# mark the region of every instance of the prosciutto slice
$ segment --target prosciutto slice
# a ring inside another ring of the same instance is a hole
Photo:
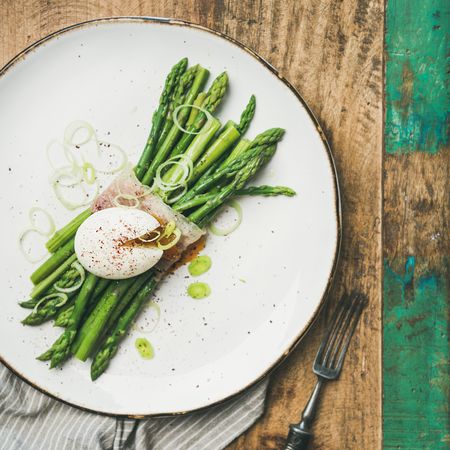
[[[161,273],[166,272],[174,262],[178,260],[183,252],[191,245],[198,241],[206,232],[166,204],[158,195],[150,192],[147,186],[142,185],[135,175],[133,170],[126,170],[119,175],[95,200],[91,207],[92,211],[96,212],[106,208],[116,207],[114,200],[117,196],[124,195],[130,195],[138,198],[139,204],[137,208],[142,210],[152,215],[163,225],[173,220],[181,233],[181,237],[177,244],[168,251],[164,252],[164,256],[155,267]],[[126,197],[119,199],[119,202],[126,205]],[[130,201],[130,206],[136,204],[134,199]]]

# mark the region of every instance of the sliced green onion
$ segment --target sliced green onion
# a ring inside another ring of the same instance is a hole
[[[188,265],[188,270],[191,276],[197,277],[205,273],[211,268],[212,264],[211,258],[206,255],[202,255],[197,257]]]
[[[63,187],[72,187],[80,184],[83,180],[83,173],[78,166],[74,165],[70,166],[64,166],[54,171],[49,180],[53,183],[57,183]],[[64,178],[69,178],[69,182],[64,182]]]
[[[87,205],[93,200],[93,196],[88,193],[86,185],[95,185],[95,197],[98,193],[99,187],[96,182],[97,178],[97,173],[112,175],[122,170],[126,165],[128,161],[126,153],[117,145],[98,140],[93,127],[86,121],[77,120],[69,124],[65,129],[63,145],[54,139],[47,145],[47,158],[51,166],[54,170],[50,178],[51,184],[57,198],[67,209],[72,210]],[[97,159],[102,162],[102,152],[107,151],[120,155],[120,163],[114,167],[101,167],[90,158],[87,157],[86,152],[82,153],[82,147],[91,142],[95,143],[95,151]],[[84,201],[78,202],[74,202],[68,199],[61,191],[61,187],[75,187],[80,185],[83,193],[88,198]],[[59,145],[63,151],[64,156],[68,163],[67,165],[57,168],[53,164],[50,153],[55,144]]]
[[[168,237],[173,233],[176,228],[176,224],[175,221],[169,221],[166,225],[164,229],[163,237]]]
[[[51,156],[50,155],[52,147],[57,144],[63,151],[66,156],[66,151],[65,146],[55,139],[52,139],[48,144],[46,148],[46,156],[49,163],[51,167],[55,170],[57,170],[57,167],[53,164]],[[71,159],[68,163],[72,163],[73,156],[71,155],[70,154]],[[67,160],[67,155],[66,158]]]
[[[62,288],[58,286],[57,282],[55,282],[53,286],[56,291],[63,293],[69,293],[73,292],[77,290],[81,287],[85,280],[86,274],[85,275],[85,270],[81,264],[77,261],[76,261],[71,264],[71,267],[75,269],[78,273],[80,277],[79,276],[79,281],[74,285],[70,287],[66,288]]]
[[[24,247],[24,240],[26,236],[30,233],[36,233],[41,236],[50,237],[54,233],[55,229],[55,225],[53,220],[50,214],[45,210],[38,207],[34,207],[29,210],[29,220],[32,226],[24,230],[20,233],[18,238],[19,242],[19,246],[21,251],[26,259],[31,263],[35,263],[41,261],[47,254],[46,250],[41,256],[37,257],[33,257],[28,253]],[[35,217],[38,212],[44,215],[48,222],[48,226],[42,230],[36,222],[36,218]]]
[[[53,293],[45,296],[37,302],[32,311],[32,314],[35,314],[37,312],[38,308],[41,304],[54,298],[61,298],[61,300],[57,305],[56,303],[55,307],[59,307],[64,305],[68,300],[68,295],[64,293],[62,293],[56,292],[58,293]]]
[[[233,200],[229,202],[229,206],[235,210],[237,214],[237,218],[235,222],[231,226],[227,227],[229,228],[219,229],[213,222],[209,227],[210,232],[218,236],[226,236],[230,234],[237,229],[240,225],[242,221],[243,216],[242,209],[240,205],[237,201]]]
[[[201,107],[194,104],[182,104],[177,107],[174,111],[172,116],[174,124],[184,133],[194,135],[199,134],[203,132],[209,128],[209,124],[213,121],[213,117],[209,111]],[[203,112],[207,118],[207,121],[202,129],[196,132],[189,131],[182,126],[180,124],[178,120],[178,114],[180,110],[187,107],[191,108],[196,109],[200,112]]]
[[[192,283],[188,286],[187,291],[188,295],[194,299],[202,299],[207,297],[211,294],[211,290],[210,286],[206,283],[202,282],[195,282],[193,283]]]
[[[190,158],[183,154],[179,154],[169,159],[160,165],[157,170],[155,176],[154,182],[157,187],[164,192],[168,192],[179,188],[184,186],[187,182],[193,170],[193,163]],[[181,169],[179,177],[175,180],[170,182],[163,181],[163,175],[162,171],[172,166],[177,166]]]
[[[42,236],[48,237],[47,236],[47,235],[39,230],[39,229],[32,227],[34,228],[28,228],[21,232],[18,239],[19,241],[19,247],[22,253],[28,262],[33,263],[35,263],[41,261],[47,254],[47,252],[43,253],[42,255],[37,257],[33,257],[28,253],[24,247],[24,239],[29,233],[34,232]]]
[[[168,204],[172,204],[176,202],[181,198],[182,198],[187,191],[187,185],[186,183],[181,186],[180,185],[181,189],[180,192],[176,195],[174,196],[173,197],[172,192],[167,196],[166,195],[165,202]]]
[[[159,240],[157,243],[157,247],[162,250],[164,251],[169,249],[173,247],[177,244],[181,237],[181,232],[177,227],[173,232],[173,234],[171,234],[175,237],[167,244],[161,244],[161,242]]]
[[[37,212],[42,213],[46,218],[48,222],[48,228],[45,230],[40,230],[40,232],[48,237],[49,237],[54,233],[55,229],[55,224],[52,217],[51,216],[47,211],[39,207],[34,207],[29,210],[29,219],[33,229],[39,229],[37,225],[35,220],[35,216]]]
[[[94,167],[91,163],[87,162],[85,162],[82,167],[83,178],[86,183],[92,185],[96,180],[96,171]]]
[[[143,328],[145,329],[139,328],[141,329],[139,330],[145,334],[149,334],[153,332],[157,327],[160,321],[161,313],[160,306],[153,300],[151,300],[148,304],[148,308],[150,309],[154,309],[156,312],[157,317],[156,319],[156,323],[149,329]]]
[[[154,356],[154,350],[150,342],[145,338],[137,338],[135,341],[135,346],[138,351],[140,355],[143,359],[152,359]]]
[[[149,239],[144,239],[143,237],[139,237],[138,240],[145,243],[149,243],[153,242],[157,240],[161,237],[161,233],[159,231],[155,230],[152,231],[146,234],[146,236],[152,233],[154,233],[154,237],[153,237]]]
[[[77,202],[73,202],[65,198],[63,194],[60,191],[60,187],[61,187],[59,183],[55,181],[52,185],[55,195],[60,202],[65,207],[70,210],[74,210],[82,206],[89,205],[93,199],[97,195],[99,191],[99,187],[97,183],[95,185],[95,191],[92,195],[88,195],[88,194],[84,186],[81,183],[80,186],[82,188],[87,199],[83,201]]]
[[[87,122],[81,120],[77,120],[67,125],[64,135],[64,142],[69,145],[78,146],[84,145],[91,140],[92,136],[94,136],[95,132],[92,126]],[[86,136],[77,141],[74,140],[76,135],[79,134],[79,130],[86,130]]]

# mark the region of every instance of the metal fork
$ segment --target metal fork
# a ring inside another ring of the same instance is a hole
[[[339,303],[334,314],[334,318],[331,323],[327,333],[323,339],[316,356],[313,366],[313,371],[317,375],[318,379],[310,398],[302,414],[300,423],[290,425],[290,430],[287,439],[285,450],[302,450],[306,449],[312,436],[311,426],[316,414],[319,396],[323,383],[328,380],[336,380],[340,374],[348,347],[363,309],[367,303],[367,297],[363,294],[354,292],[348,296],[344,295]]]

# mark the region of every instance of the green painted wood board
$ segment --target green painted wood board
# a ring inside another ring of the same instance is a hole
[[[449,348],[450,289],[447,274],[448,255],[441,258],[442,266],[417,274],[416,263],[423,267],[429,266],[424,256],[404,255],[391,259],[388,253],[384,266],[383,299],[383,446],[387,449],[426,449],[437,450],[450,448],[450,371]],[[385,104],[385,149],[389,167],[401,170],[403,158],[414,152],[423,152],[430,158],[442,151],[448,151],[448,71],[450,2],[442,0],[387,0],[386,16],[385,53],[386,57]]]
[[[436,152],[448,143],[448,113],[449,107],[447,85],[448,77],[447,72],[448,68],[450,8],[449,0],[388,0],[386,12],[386,33],[385,38],[386,60],[386,109],[385,140],[387,153],[405,153],[415,151]]]
[[[448,320],[450,312],[447,281],[442,274],[427,273],[417,277],[415,273],[415,258],[411,256],[406,259],[404,273],[396,273],[386,261],[384,269],[383,358],[384,389],[383,408],[383,423],[384,449],[429,449],[434,450],[450,448],[450,418],[449,413],[450,385],[449,354],[449,324]]]

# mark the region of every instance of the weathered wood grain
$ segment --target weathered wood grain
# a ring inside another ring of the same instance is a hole
[[[0,4],[0,64],[4,63],[33,41],[68,24],[93,18],[115,15],[147,15],[182,18],[212,27],[238,39],[261,54],[297,87],[320,120],[332,145],[341,180],[344,231],[341,263],[331,297],[333,301],[346,289],[360,289],[370,296],[370,305],[363,317],[339,382],[327,386],[316,424],[313,448],[332,450],[378,449],[381,445],[381,232],[382,80],[383,0],[215,0],[142,1],[136,0],[2,0]],[[229,447],[235,450],[279,449],[283,444],[289,423],[297,420],[315,381],[310,369],[324,326],[325,312],[314,329],[273,376],[265,415],[250,431]]]
[[[387,5],[386,24],[386,131],[385,135],[383,228],[384,232],[384,328],[383,343],[384,401],[383,405],[384,449],[448,449],[450,444],[450,418],[448,401],[450,397],[450,303],[450,291],[448,265],[450,238],[448,231],[450,192],[449,178],[450,154],[448,144],[448,106],[445,82],[447,76],[446,55],[448,44],[446,35],[450,6],[445,0],[390,0]]]

